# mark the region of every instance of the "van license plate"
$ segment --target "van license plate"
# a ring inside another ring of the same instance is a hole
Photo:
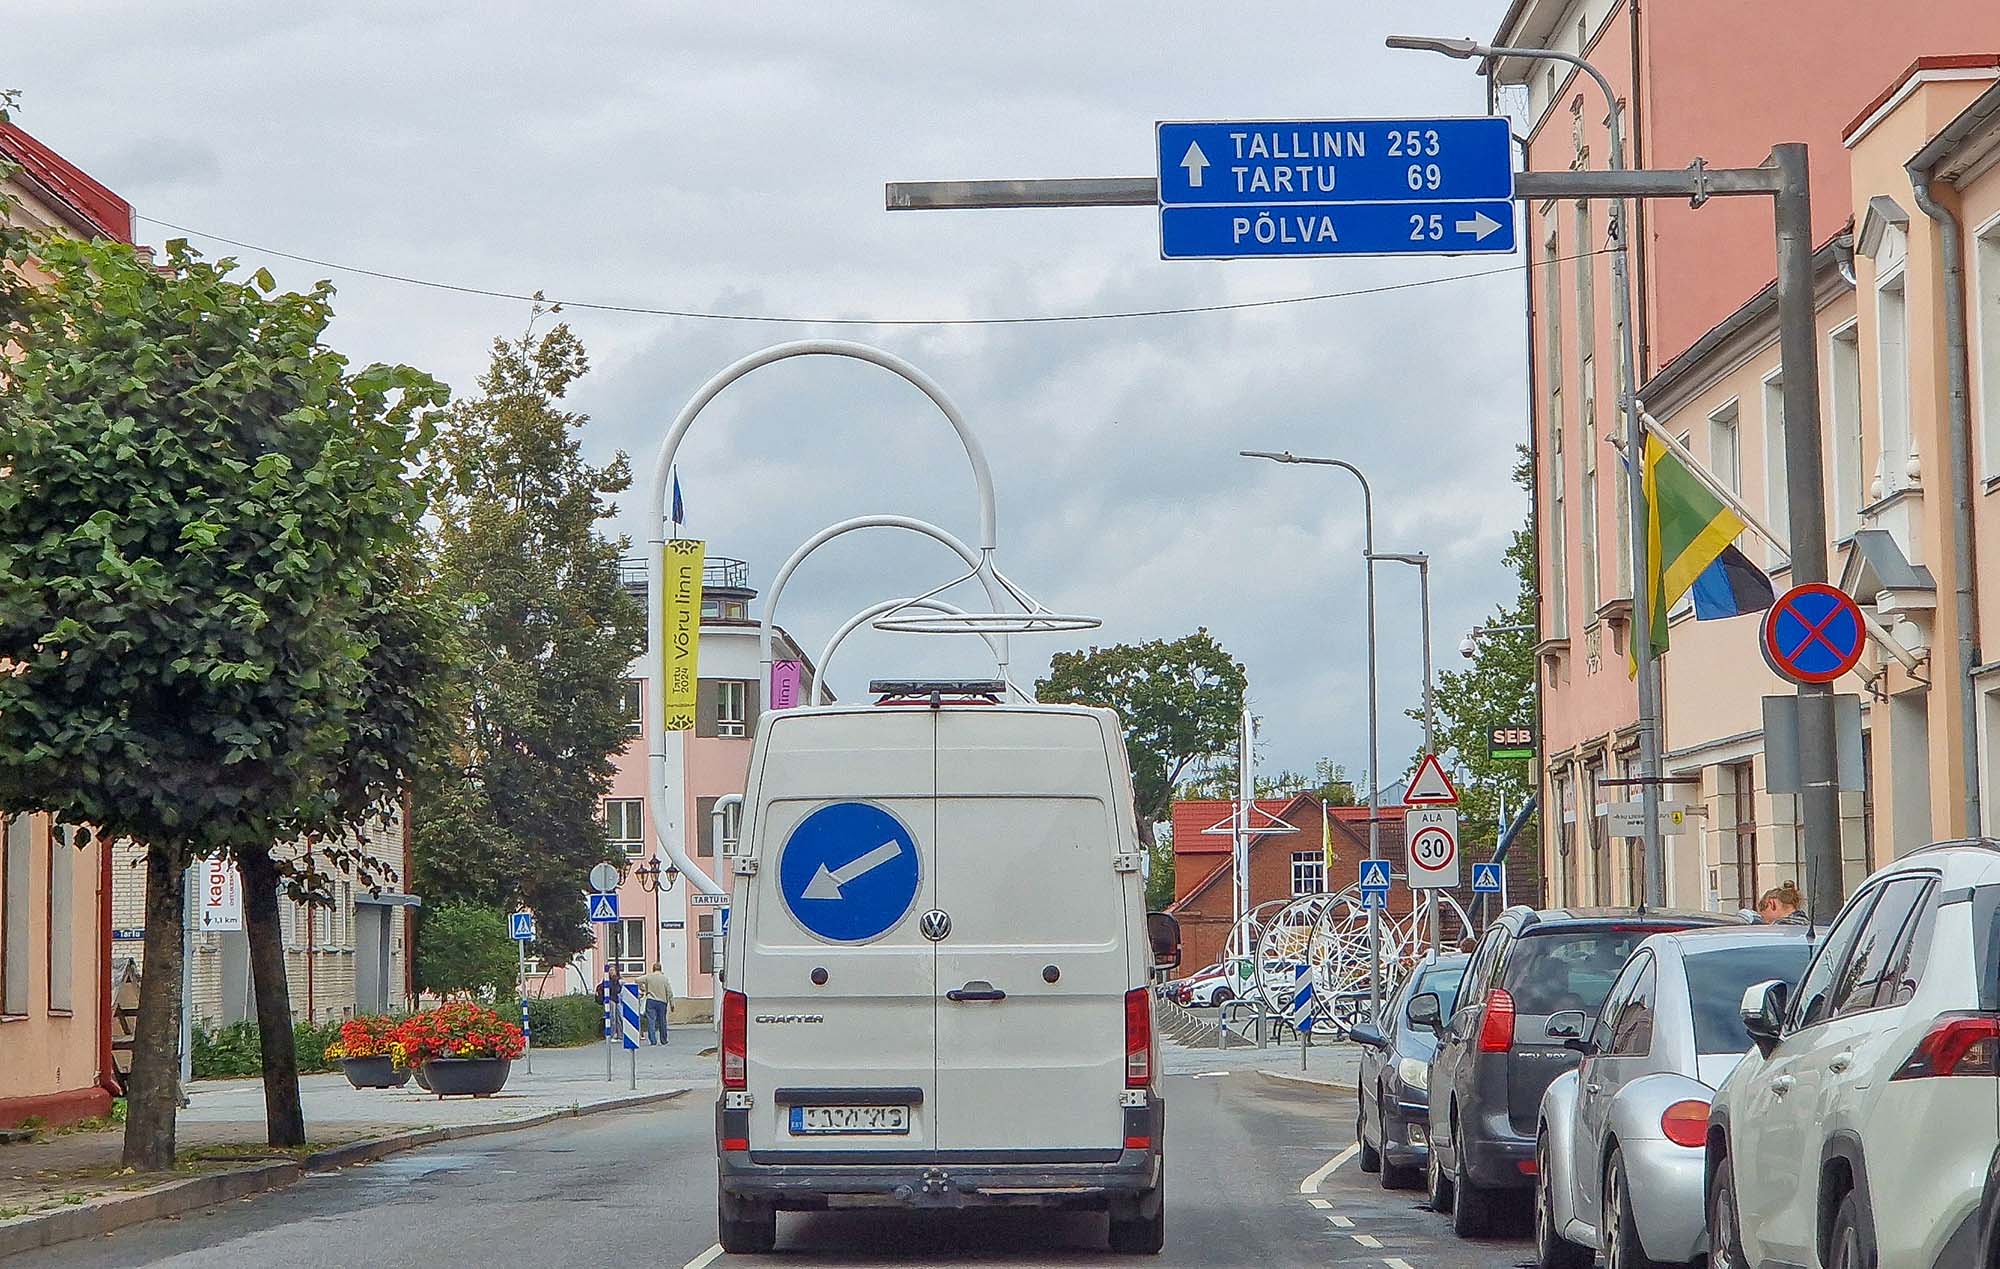
[[[815,1134],[907,1134],[909,1130],[909,1108],[905,1106],[813,1106],[793,1105],[790,1110],[790,1130],[794,1135]]]

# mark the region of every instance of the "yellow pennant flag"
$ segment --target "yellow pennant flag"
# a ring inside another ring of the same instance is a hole
[[[1335,855],[1330,829],[1330,815],[1327,801],[1322,797],[1322,842],[1323,862],[1325,881],[1322,889],[1329,889],[1334,872]]]
[[[705,543],[699,540],[677,539],[663,544],[664,615],[661,633],[663,701],[666,731],[693,731],[697,709],[697,659],[701,617]]]

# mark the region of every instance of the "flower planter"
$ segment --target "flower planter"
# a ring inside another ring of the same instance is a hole
[[[427,1092],[432,1091],[432,1087],[430,1083],[423,1064],[419,1064],[413,1070],[415,1080],[419,1087]]]
[[[465,1095],[476,1097],[491,1096],[504,1088],[511,1066],[511,1060],[503,1058],[435,1058],[425,1063],[420,1073],[420,1079],[428,1077],[428,1089],[440,1097]]]
[[[391,1088],[400,1087],[407,1083],[410,1077],[409,1070],[396,1068],[389,1056],[343,1059],[341,1063],[343,1073],[354,1088]]]

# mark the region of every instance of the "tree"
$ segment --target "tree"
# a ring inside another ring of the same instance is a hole
[[[514,989],[518,968],[518,952],[508,930],[506,914],[495,908],[472,904],[443,904],[426,915],[424,935],[416,960],[417,988],[443,996],[468,994],[496,1001]]]
[[[0,808],[47,812],[146,847],[145,963],[125,1145],[127,1166],[156,1171],[173,1163],[184,868],[200,857],[234,856],[252,867],[271,845],[306,827],[331,834],[344,826],[351,803],[326,798],[371,707],[366,610],[379,560],[412,534],[424,500],[406,475],[422,449],[426,408],[443,403],[443,385],[408,367],[372,366],[357,372],[320,340],[331,314],[329,284],[282,295],[265,271],[237,281],[234,260],[207,262],[176,239],[159,269],[123,245],[6,232],[0,285],[0,343],[17,347],[0,412],[0,700]]]
[[[538,954],[560,962],[589,944],[582,898],[589,868],[613,857],[599,813],[617,753],[629,740],[622,681],[644,641],[644,613],[620,583],[619,564],[626,542],[601,537],[596,526],[617,511],[610,499],[630,486],[630,466],[622,453],[602,467],[584,462],[578,435],[587,418],[560,407],[568,387],[588,369],[584,347],[565,325],[495,343],[479,396],[453,405],[431,458],[437,490],[436,590],[466,615],[463,677],[451,760],[428,779],[417,802],[414,841],[416,868],[427,897],[502,908],[524,905],[538,913]]]
[[[1535,726],[1535,689],[1536,555],[1532,516],[1512,535],[1503,557],[1516,577],[1516,595],[1493,610],[1488,626],[1520,625],[1526,630],[1486,635],[1475,640],[1476,654],[1469,669],[1438,673],[1435,696],[1437,744],[1444,762],[1467,777],[1459,781],[1461,845],[1468,858],[1487,859],[1497,843],[1499,800],[1503,793],[1511,816],[1535,790],[1533,763],[1519,760],[1495,760],[1488,755],[1490,729],[1510,725]],[[1523,489],[1532,489],[1532,462],[1524,448],[1512,476]],[[1421,720],[1421,709],[1409,711],[1410,717]],[[1532,832],[1524,832],[1524,841],[1533,842]]]
[[[1140,840],[1149,850],[1155,843],[1154,825],[1170,816],[1175,787],[1196,763],[1215,757],[1235,744],[1247,686],[1247,675],[1204,627],[1181,639],[1059,653],[1052,659],[1050,675],[1036,683],[1039,700],[1107,706],[1117,711],[1124,726]]]

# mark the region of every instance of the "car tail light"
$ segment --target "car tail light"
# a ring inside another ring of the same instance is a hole
[[[1504,989],[1494,988],[1486,999],[1484,1016],[1478,1042],[1478,1052],[1503,1053],[1511,1051],[1514,1041],[1515,1007],[1510,993]]]
[[[1127,1088],[1147,1088],[1151,1085],[1153,1072],[1152,1049],[1152,1006],[1146,990],[1140,987],[1125,994],[1125,1055]]]
[[[1993,1076],[2000,1073],[2000,1015],[1954,1013],[1941,1015],[1935,1020],[1910,1057],[1890,1078],[1896,1080],[1956,1076]]]
[[[1705,1144],[1710,1106],[1708,1102],[1697,1099],[1688,1099],[1673,1103],[1662,1112],[1661,1127],[1664,1136],[1676,1145],[1689,1148],[1699,1148]]]
[[[747,1088],[747,999],[742,992],[726,991],[723,1000],[720,1042],[722,1088],[731,1091],[740,1091]]]

